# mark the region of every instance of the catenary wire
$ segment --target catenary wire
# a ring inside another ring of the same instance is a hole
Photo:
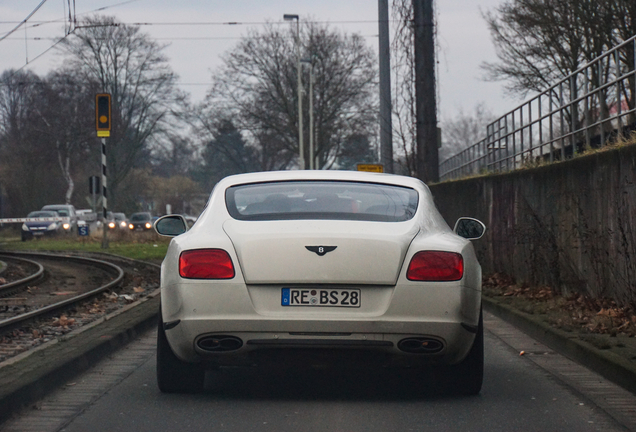
[[[4,36],[0,37],[0,41],[1,41],[5,39],[10,35],[16,31],[24,24],[42,7],[47,0],[42,0],[38,6],[23,20],[15,27],[7,33]]]

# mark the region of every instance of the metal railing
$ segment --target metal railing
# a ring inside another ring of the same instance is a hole
[[[486,129],[486,138],[440,163],[440,181],[460,178],[485,172],[500,172],[540,163],[567,159],[586,149],[603,147],[609,138],[627,134],[631,130],[636,130],[636,35],[585,65],[546,90],[489,124]]]

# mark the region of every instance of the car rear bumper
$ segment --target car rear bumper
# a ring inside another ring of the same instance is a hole
[[[204,361],[222,365],[238,365],[260,363],[271,357],[275,351],[283,358],[299,352],[333,352],[335,358],[359,355],[363,352],[369,353],[368,358],[391,364],[406,365],[426,363],[454,364],[462,360],[471,348],[477,329],[481,300],[479,291],[459,286],[425,287],[414,285],[391,287],[360,288],[375,291],[376,304],[356,310],[340,308],[282,308],[278,298],[278,311],[273,305],[260,302],[254,291],[239,284],[211,287],[192,284],[188,286],[173,286],[162,290],[162,316],[170,346],[178,357],[187,362]],[[222,346],[225,337],[231,349],[218,351],[214,345],[217,339]],[[424,349],[412,351],[421,342]]]
[[[378,360],[387,365],[411,365],[425,363],[453,364],[462,360],[469,351],[475,336],[473,326],[459,323],[431,322],[359,321],[354,322],[340,321],[277,321],[265,322],[261,320],[240,322],[187,320],[166,331],[169,342],[176,355],[185,361],[194,362],[203,361],[223,365],[246,365],[265,362],[272,356],[272,351],[285,351],[279,355],[283,357],[309,351],[334,352],[334,359],[341,361],[340,357],[357,356],[350,351],[365,351],[381,357],[373,359],[370,355],[369,361]],[[412,350],[417,341],[431,349]],[[231,341],[226,347],[219,349],[225,340]]]

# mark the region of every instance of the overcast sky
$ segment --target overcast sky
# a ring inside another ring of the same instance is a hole
[[[201,100],[207,89],[212,75],[221,62],[220,56],[232,47],[249,28],[260,28],[265,21],[290,25],[282,20],[283,14],[298,14],[301,18],[327,22],[343,31],[360,33],[377,52],[378,40],[378,11],[377,0],[124,0],[74,0],[78,18],[88,13],[101,13],[115,16],[124,23],[148,23],[141,29],[160,42],[170,45],[165,51],[185,90],[191,94],[194,101]],[[479,103],[483,103],[497,116],[502,115],[521,102],[503,97],[502,84],[482,81],[483,72],[479,66],[483,61],[496,61],[495,53],[481,12],[496,8],[504,0],[436,0],[436,13],[438,22],[439,98],[440,118],[450,118],[461,109],[468,113]],[[63,17],[69,13],[66,9],[67,0],[46,0],[29,20],[27,27],[23,26],[0,42],[0,71],[25,67],[41,75],[60,65],[61,58],[55,48],[45,52],[55,41],[64,35]],[[0,0],[0,39],[38,7],[43,0]],[[236,25],[222,24],[229,22],[240,23]]]

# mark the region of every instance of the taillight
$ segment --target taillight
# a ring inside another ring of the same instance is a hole
[[[234,268],[230,256],[226,251],[219,249],[199,249],[197,250],[191,250],[182,252],[179,259],[179,273],[181,277],[192,279],[232,279],[235,275]]]
[[[410,262],[407,274],[407,279],[415,281],[456,281],[462,279],[464,270],[462,255],[457,253],[438,251],[422,251],[415,254]]]

